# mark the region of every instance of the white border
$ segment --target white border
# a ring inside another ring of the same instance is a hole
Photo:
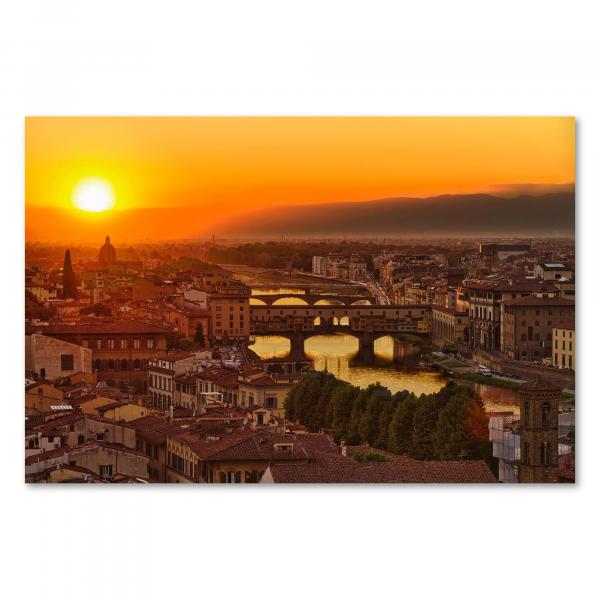
[[[394,595],[419,598],[592,597],[598,553],[585,542],[598,539],[598,482],[595,444],[599,404],[592,380],[596,364],[592,344],[599,339],[593,307],[599,291],[596,258],[599,148],[598,19],[590,2],[529,1],[315,2],[248,1],[196,2],[33,0],[4,6],[0,20],[0,168],[2,173],[3,310],[3,467],[2,556],[5,575],[0,584],[14,598],[182,597],[305,597],[376,598]],[[22,442],[23,117],[43,114],[174,115],[575,115],[578,120],[578,407],[578,485],[551,488],[405,487],[218,489],[62,488],[24,487],[20,449]]]

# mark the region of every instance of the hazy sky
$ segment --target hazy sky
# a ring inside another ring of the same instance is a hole
[[[365,200],[389,197],[479,192],[519,184],[565,184],[575,181],[574,119],[557,117],[487,118],[289,118],[238,117],[232,118],[152,118],[34,117],[26,119],[26,207],[48,206],[73,210],[69,218],[90,222],[91,215],[73,207],[73,191],[78,182],[89,177],[105,179],[113,188],[116,200],[114,210],[206,204],[205,227],[217,218],[230,217],[253,208],[282,204]],[[139,216],[141,228],[156,216]],[[35,218],[35,212],[27,212],[30,220]],[[107,215],[98,214],[93,218],[106,219]]]

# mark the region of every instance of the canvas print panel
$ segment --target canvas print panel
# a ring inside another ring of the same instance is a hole
[[[550,483],[575,482],[575,122],[569,117],[277,117],[195,118],[31,117],[26,120],[25,417],[25,481],[31,483],[339,483]]]

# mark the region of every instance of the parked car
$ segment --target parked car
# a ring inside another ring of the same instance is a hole
[[[483,365],[479,365],[476,369],[476,373],[486,376],[492,376],[492,374],[491,370]]]

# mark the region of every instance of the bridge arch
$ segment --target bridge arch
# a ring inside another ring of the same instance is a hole
[[[257,298],[250,297],[249,304],[252,305],[262,306],[266,306],[268,305],[264,300]]]
[[[273,301],[272,305],[289,305],[287,306],[300,305],[307,306],[310,304],[306,300],[298,296],[287,296],[285,297],[281,297]]]
[[[342,300],[335,298],[319,298],[321,299],[315,301],[313,304],[315,306],[345,306],[345,304]]]

